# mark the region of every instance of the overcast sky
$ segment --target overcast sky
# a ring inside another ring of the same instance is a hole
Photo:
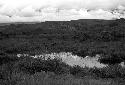
[[[68,20],[85,19],[106,19],[121,18],[125,18],[125,0],[0,0],[0,21],[1,23],[6,22],[28,22],[45,21],[49,21],[62,20],[60,21]]]

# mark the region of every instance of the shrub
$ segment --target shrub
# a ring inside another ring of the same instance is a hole
[[[0,55],[0,65],[8,63],[17,61],[19,59],[15,56],[17,55],[11,55],[3,54],[5,55]]]
[[[112,65],[118,64],[124,60],[117,55],[118,54],[112,54],[112,53],[109,55],[105,55],[101,58],[99,60],[100,64],[101,63]]]
[[[94,72],[96,75],[97,76],[103,78],[124,78],[125,76],[125,70],[124,72],[125,68],[123,68],[119,65],[109,65],[109,66],[99,69],[95,69]]]
[[[44,60],[36,59],[28,57],[26,58],[24,58],[19,61],[16,65],[16,67],[18,67],[20,71],[21,71],[25,72],[29,74],[33,74],[37,72],[41,72],[41,70],[47,72],[47,71],[56,73],[57,74],[62,74],[70,72],[69,71],[69,66],[57,59],[50,60],[52,59]]]
[[[92,71],[91,70],[93,69],[86,67],[83,68],[77,65],[78,66],[74,66],[70,68],[70,74],[75,75],[73,76],[83,77],[88,76],[92,76]]]

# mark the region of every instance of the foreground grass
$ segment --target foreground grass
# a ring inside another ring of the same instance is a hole
[[[13,75],[16,77],[12,79],[16,79],[18,81],[15,85],[125,85],[123,84],[125,83],[119,80],[116,81],[112,79],[104,79],[98,78],[100,79],[95,79],[91,77],[87,77],[81,78],[73,77],[75,76],[68,74],[70,75],[66,74],[68,75],[55,75],[54,73],[50,72],[46,73],[42,71],[43,72],[36,73],[33,75],[25,75],[19,74]],[[8,85],[14,85],[13,81],[12,83],[11,81],[11,84]],[[23,76],[18,76],[17,78],[17,75],[21,75]],[[3,85],[5,85],[4,83]]]
[[[122,67],[115,66],[111,66],[101,69],[96,68],[92,69],[87,68],[82,68],[78,66],[71,67],[60,61],[56,60],[42,60],[36,59],[29,57],[24,57],[26,58],[21,58],[17,59],[5,64],[5,63],[0,66],[0,85],[124,85],[125,83],[125,79],[124,81],[125,75],[124,69],[120,68]]]

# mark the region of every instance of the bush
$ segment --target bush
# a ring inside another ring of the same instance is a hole
[[[89,76],[93,76],[92,69],[92,68],[85,67],[83,68],[77,65],[78,66],[74,66],[70,68],[70,74],[71,74],[78,77],[82,77]]]
[[[104,55],[101,59],[100,57],[99,61],[101,63],[112,65],[118,64],[122,62],[124,60],[121,58],[122,57],[117,54],[110,53],[112,54],[108,55]]]
[[[71,74],[78,77],[82,77],[85,78],[83,77],[88,76],[96,78],[124,78],[125,76],[125,68],[123,68],[119,65],[109,65],[109,66],[102,68],[95,68],[97,67],[91,68],[86,68],[88,67],[82,68],[78,66],[75,66],[70,69],[70,74]]]
[[[25,72],[29,74],[33,74],[37,72],[41,72],[41,70],[46,72],[50,71],[48,72],[53,72],[57,74],[62,74],[70,72],[69,71],[69,66],[59,60],[55,59],[51,60],[52,59],[44,60],[36,59],[27,57],[27,58],[22,59],[16,64],[16,68],[17,66],[21,72],[22,71]]]
[[[97,67],[94,71],[93,69],[93,74],[94,72],[96,76],[102,78],[124,78],[125,76],[125,68],[123,68],[119,65],[110,65],[108,66],[103,68],[97,69]]]
[[[0,55],[0,65],[8,63],[17,61],[18,59],[19,58],[15,56],[17,55],[11,55],[3,54],[5,55]]]

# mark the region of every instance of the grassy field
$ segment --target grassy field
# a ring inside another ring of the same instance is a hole
[[[23,57],[25,58],[20,58],[16,60],[16,59],[8,63],[0,65],[0,85],[124,85],[125,83],[125,79],[124,81],[125,75],[125,69],[118,65],[112,65],[107,67],[101,68],[89,68],[87,67],[83,68],[79,66],[75,66],[71,67],[72,66],[67,65],[59,60],[53,59],[55,60],[45,60],[37,59],[29,57]]]
[[[0,85],[125,85],[125,68],[124,68],[119,65],[118,64],[122,62],[125,62],[125,20],[123,19],[120,19],[116,20],[82,20],[66,21],[44,22],[33,24],[19,24],[1,25],[0,28]],[[73,67],[57,59],[50,60],[52,59],[46,60],[36,59],[29,56],[27,57],[22,57],[18,58],[16,54],[26,54],[35,55],[42,54],[59,53],[61,52],[72,52],[73,54],[84,58],[86,56],[94,56],[98,54],[102,56],[102,59],[100,59],[101,64],[102,63],[108,64],[108,66],[103,68],[89,68],[87,67],[83,68],[79,66],[73,66]]]
[[[90,77],[86,77],[82,78],[74,77],[75,76],[68,74],[70,75],[66,74],[68,75],[58,75],[58,76],[53,73],[49,72],[51,73],[38,72],[40,73],[36,73],[33,75],[26,75],[26,74],[24,75],[20,73],[15,74],[13,75],[13,79],[10,81],[1,82],[1,85],[124,85],[125,83],[125,81],[122,79],[105,79],[97,78],[97,79]]]

